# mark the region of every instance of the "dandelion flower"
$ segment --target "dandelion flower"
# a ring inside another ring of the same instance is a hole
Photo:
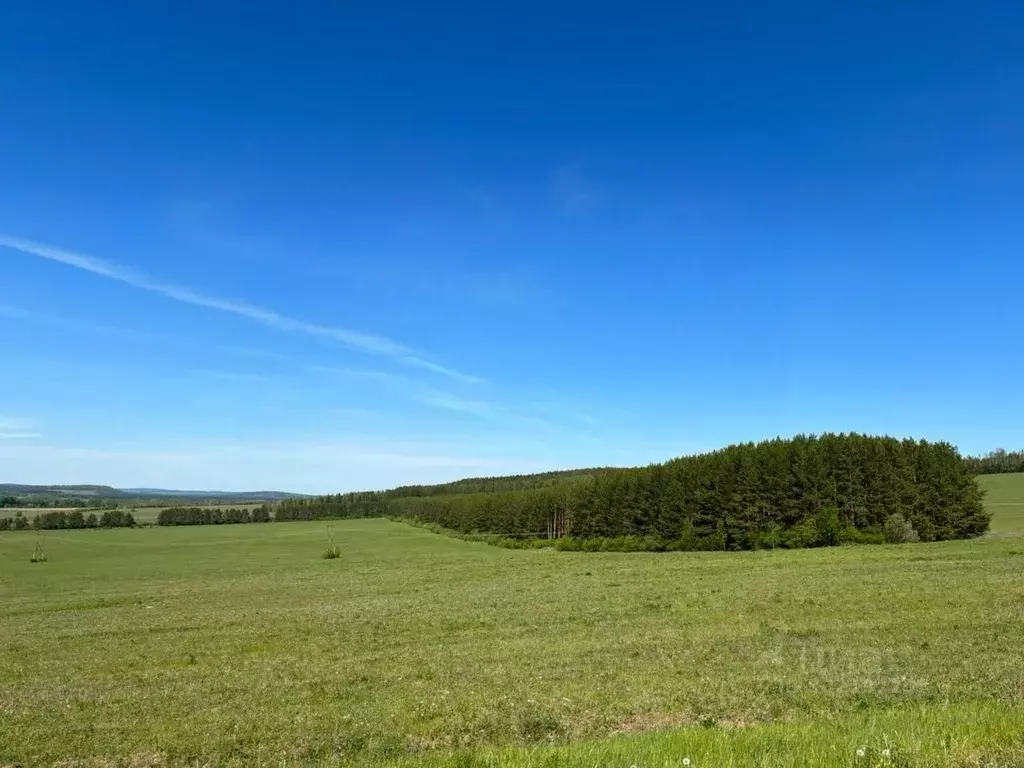
[[[856,751],[856,755],[859,759],[860,758],[865,756],[865,750],[862,748],[858,748]]]

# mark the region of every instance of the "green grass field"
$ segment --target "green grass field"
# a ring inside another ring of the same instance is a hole
[[[986,491],[985,505],[993,514],[991,529],[993,533],[1024,533],[1024,474],[1016,474],[988,475],[979,477],[980,486]]]
[[[0,533],[0,765],[123,766],[377,765],[386,766],[659,766],[779,766],[1023,766],[1024,749],[1024,537],[1024,476],[985,479],[999,534],[965,542],[744,553],[594,554],[507,550],[456,540],[381,519],[332,524],[342,557],[323,561],[326,525],[314,523],[52,532],[45,535],[46,564],[30,564],[34,532]]]

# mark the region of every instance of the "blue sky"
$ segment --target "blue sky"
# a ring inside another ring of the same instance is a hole
[[[971,453],[1024,445],[1024,303],[1024,6],[1017,2],[430,3],[102,3],[44,2],[0,8],[0,482],[93,482],[127,486],[330,491],[577,466],[644,463],[740,441],[806,432],[850,430],[947,439]]]

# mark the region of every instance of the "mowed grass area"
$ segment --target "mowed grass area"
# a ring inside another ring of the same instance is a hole
[[[45,536],[48,563],[30,564],[34,532],[0,534],[0,765],[158,765],[631,766],[675,766],[688,756],[693,766],[1024,765],[1024,538],[1008,535],[963,542],[746,553],[592,554],[508,550],[468,543],[379,519],[332,524],[341,558],[323,561],[326,525],[313,523],[51,532]]]
[[[991,529],[992,533],[1024,533],[1024,472],[1013,474],[985,475],[979,477],[979,484],[986,493],[985,502],[986,506],[993,514]]]

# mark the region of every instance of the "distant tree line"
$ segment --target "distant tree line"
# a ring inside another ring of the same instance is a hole
[[[100,528],[131,527],[137,525],[131,512],[117,509],[103,511],[98,517],[96,513],[83,514],[81,510],[45,512],[35,515],[31,522],[19,511],[11,518],[0,518],[0,530],[24,530],[30,528],[37,530]]]
[[[437,526],[466,535],[498,536],[510,541],[549,540],[561,548],[719,550],[833,545],[845,541],[932,541],[976,536],[988,530],[989,521],[975,475],[979,460],[962,458],[951,444],[849,434],[828,434],[743,444],[646,467],[626,469],[605,468],[494,478],[477,478],[433,486],[406,486],[385,491],[348,493],[274,501],[252,510],[177,505],[160,511],[158,525],[200,525],[340,518],[391,517]],[[36,517],[42,527],[79,527],[80,514],[52,512]],[[23,522],[0,522],[3,528],[29,527]]]
[[[1012,452],[1008,452],[1000,448],[984,456],[978,457],[968,457],[964,459],[971,472],[978,475],[985,474],[1020,473],[1024,473],[1024,450]]]
[[[382,491],[369,491],[331,494],[315,497],[301,497],[263,505],[278,521],[307,520],[325,518],[347,518],[380,517],[392,514],[390,503],[413,499],[480,494],[491,495],[541,489],[560,488],[588,481],[601,474],[624,471],[614,468],[593,468],[501,477],[471,478],[443,484],[402,486]]]
[[[157,524],[163,526],[201,525],[236,524],[263,522],[269,522],[272,518],[268,504],[251,510],[243,508],[234,508],[222,509],[214,507],[181,506],[164,509],[158,514]]]
[[[385,498],[398,498],[480,493],[492,493],[534,489],[562,485],[589,479],[600,474],[617,471],[614,467],[566,470],[530,474],[492,477],[470,478],[442,484],[402,486],[379,493]]]
[[[355,518],[388,516],[388,502],[398,497],[391,496],[391,490],[381,492],[355,492],[303,498],[276,502],[264,505],[277,521],[309,520],[325,518]]]
[[[736,445],[711,453],[682,458],[642,468],[586,471],[571,479],[530,487],[530,480],[517,480],[521,488],[488,492],[398,494],[394,491],[342,494],[277,502],[273,507],[276,520],[389,516],[433,523],[458,532],[575,540],[630,539],[629,547],[652,549],[743,549],[780,546],[795,547],[835,544],[843,540],[883,540],[888,519],[898,514],[922,541],[972,537],[987,531],[989,523],[980,490],[969,465],[951,444],[846,434],[827,434]]]
[[[5,517],[0,517],[0,531],[7,530],[24,530],[30,528],[30,521],[25,517],[21,511],[17,511],[14,516],[9,518]]]

